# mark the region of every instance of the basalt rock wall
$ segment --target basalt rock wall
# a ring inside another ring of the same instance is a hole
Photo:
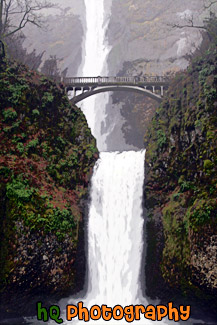
[[[84,282],[85,265],[84,242],[85,211],[87,204],[89,182],[94,164],[98,156],[96,144],[82,112],[76,107],[70,104],[64,92],[64,86],[57,85],[43,76],[29,70],[24,66],[3,60],[0,66],[0,220],[1,284],[0,282],[1,316],[5,317],[16,314],[16,316],[31,313],[31,307],[36,308],[31,302],[43,296],[58,299],[63,296],[82,289]]]
[[[216,42],[202,56],[195,58],[189,67],[185,72],[177,74],[171,85],[166,98],[157,110],[145,138],[147,151],[146,156],[145,202],[148,213],[147,229],[148,233],[148,246],[146,270],[147,282],[147,294],[153,297],[166,295],[166,287],[173,292],[181,292],[186,296],[199,298],[204,304],[209,303],[214,312],[216,308],[217,282],[217,265],[216,261],[217,233],[216,212],[217,214],[216,196],[217,192],[216,175],[217,158],[216,154],[217,96],[217,55]]]

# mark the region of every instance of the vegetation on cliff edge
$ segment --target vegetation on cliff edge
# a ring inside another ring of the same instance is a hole
[[[36,288],[48,293],[62,291],[74,285],[74,276],[73,265],[77,248],[79,226],[82,216],[80,203],[86,194],[91,172],[98,155],[95,140],[92,136],[83,113],[77,108],[71,106],[64,92],[64,88],[58,87],[43,76],[29,70],[24,66],[3,59],[0,64],[0,216],[1,220],[0,235],[1,263],[0,267],[1,277],[1,289],[2,293],[19,291],[24,292]]]
[[[170,87],[167,96],[157,111],[145,138],[147,146],[146,163],[146,204],[148,211],[148,227],[155,233],[149,236],[149,252],[154,256],[152,264],[155,270],[149,277],[152,284],[161,274],[166,282],[173,288],[177,288],[185,294],[193,293],[200,297],[207,297],[216,303],[217,285],[216,249],[217,245],[217,203],[216,199],[217,191],[217,138],[216,134],[217,116],[217,52],[215,39],[208,50],[200,57],[194,58],[187,71],[177,74]],[[160,265],[160,269],[153,265],[157,261]]]

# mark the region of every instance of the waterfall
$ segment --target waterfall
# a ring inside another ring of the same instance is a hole
[[[139,304],[148,305],[147,300],[141,296],[140,279],[140,272],[144,272],[144,266],[140,271],[143,248],[144,237],[143,228],[144,221],[142,204],[143,192],[144,170],[145,150],[140,151],[116,152],[101,152],[100,157],[95,166],[91,182],[91,200],[89,209],[88,228],[88,287],[86,297],[78,299],[72,297],[67,301],[67,305],[75,305],[81,300],[88,309],[95,305],[101,306],[106,305],[113,308],[116,305],[126,306]],[[151,320],[145,319],[142,314],[140,320],[135,323],[148,324],[152,324]],[[79,324],[84,322],[76,318],[71,321],[65,321],[64,324]],[[97,321],[90,321],[87,323],[91,325],[96,323],[101,324],[107,323],[102,318]],[[109,324],[116,324],[118,321],[110,319]],[[120,324],[127,324],[124,318]],[[169,324],[175,324],[170,321]]]
[[[130,151],[126,152],[102,152],[99,159],[95,165],[94,172],[91,182],[91,200],[89,212],[88,229],[88,288],[86,297],[83,299],[85,306],[100,305],[105,304],[112,307],[116,305],[128,306],[127,305],[139,303],[138,296],[140,292],[139,276],[143,246],[143,216],[142,203],[144,172],[144,161],[145,151]],[[75,303],[75,299],[70,299],[67,304]],[[102,319],[97,322],[103,323]],[[112,320],[108,323],[112,324]]]
[[[105,119],[105,106],[108,100],[108,94],[102,94],[86,99],[82,104],[82,108],[93,134],[96,138],[98,148],[101,152],[99,159],[95,167],[92,180],[91,199],[88,228],[88,291],[86,299],[87,304],[106,304],[110,305],[135,303],[139,290],[139,274],[142,252],[142,233],[143,229],[142,206],[142,191],[144,176],[144,159],[145,151],[137,152],[130,151],[121,153],[117,152],[102,152],[106,150],[106,136],[102,134],[101,125]],[[110,49],[106,41],[106,32],[111,0],[85,0],[86,12],[86,23],[85,56],[83,70],[83,76],[96,76],[108,73],[106,59]],[[107,6],[105,11],[105,1]]]
[[[84,48],[84,64],[82,74],[86,77],[105,75],[108,73],[106,59],[110,49],[106,41],[106,32],[109,19],[109,7],[105,8],[105,4],[103,0],[85,0],[86,14],[86,34]],[[108,93],[104,93],[86,99],[81,105],[82,110],[86,116],[88,124],[91,129],[93,134],[97,140],[97,146],[100,151],[106,150],[106,134],[103,134],[102,130],[105,119],[105,108],[109,98]],[[110,4],[110,0],[106,1]]]
[[[91,184],[91,201],[89,209],[88,222],[88,280],[86,297],[78,299],[72,297],[64,302],[63,306],[77,303],[82,300],[87,309],[94,305],[106,305],[112,307],[119,305],[123,306],[139,304],[147,304],[146,298],[141,298],[140,277],[140,272],[143,247],[143,212],[142,205],[144,174],[145,149],[141,151],[115,152],[104,152],[106,148],[106,135],[102,134],[101,124],[105,121],[105,106],[108,100],[107,94],[90,97],[83,102],[82,108],[93,134],[96,138],[98,148],[101,152],[100,157],[95,166]],[[110,51],[105,39],[107,25],[105,9],[105,0],[85,0],[86,10],[86,24],[85,55],[83,70],[83,76],[96,76],[107,73],[106,57]],[[101,324],[107,322],[101,319],[97,321],[91,321],[87,324]],[[84,323],[75,319],[71,321],[64,320],[64,324],[78,323]],[[152,324],[150,320],[141,317],[141,324]],[[114,319],[109,324],[118,323]],[[122,324],[128,322],[121,320]]]
[[[92,181],[91,198],[91,202],[89,214],[88,237],[89,250],[88,257],[89,270],[88,285],[88,294],[87,298],[91,304],[114,306],[117,304],[124,306],[135,303],[139,290],[139,278],[142,250],[142,233],[143,229],[142,206],[142,200],[144,173],[144,151],[140,152],[129,151],[121,153],[117,152],[105,153],[100,153],[100,158],[96,165]]]
[[[143,248],[143,216],[142,203],[144,172],[144,161],[145,151],[129,151],[124,153],[114,152],[102,152],[95,166],[91,184],[91,200],[89,212],[88,231],[88,289],[86,298],[82,300],[86,306],[99,305],[107,304],[109,306],[121,305],[124,306],[137,303],[140,290],[139,278],[142,252]],[[68,301],[68,304],[72,303],[73,299]],[[99,319],[98,324],[104,322]]]

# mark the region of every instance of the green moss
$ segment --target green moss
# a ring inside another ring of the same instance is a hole
[[[203,199],[196,199],[193,204],[188,210],[187,217],[188,215],[188,222],[189,228],[193,229],[195,231],[199,231],[201,227],[201,226],[209,224],[212,220],[211,220],[213,215],[213,217],[215,216],[216,204],[211,200],[208,201],[208,202]]]
[[[37,138],[35,139],[34,139],[30,141],[29,142],[27,145],[27,149],[31,148],[35,148],[39,143],[39,139]]]
[[[17,112],[12,108],[8,108],[10,109],[5,109],[3,112],[4,121],[6,121],[13,120],[17,118]]]
[[[33,116],[37,117],[38,115],[39,117],[40,113],[38,109],[33,109],[32,112]]]
[[[92,136],[83,113],[78,108],[71,106],[63,90],[47,79],[36,74],[30,74],[25,67],[7,61],[5,65],[0,64],[0,133],[4,134],[0,143],[0,207],[1,233],[0,246],[2,263],[1,268],[1,288],[7,289],[16,268],[13,261],[17,253],[15,240],[19,240],[20,235],[15,228],[16,223],[24,225],[24,230],[26,237],[40,233],[44,236],[49,234],[57,239],[60,249],[64,243],[65,238],[69,238],[76,252],[79,227],[82,216],[80,202],[86,195],[91,172],[98,155],[95,140]],[[64,121],[67,115],[68,122]],[[41,238],[42,243],[45,238]]]
[[[16,147],[19,152],[22,153],[24,152],[25,148],[22,142],[17,143],[17,146]]]
[[[6,186],[6,195],[8,198],[16,200],[17,204],[18,208],[20,204],[20,202],[26,201],[29,201],[34,191],[34,189],[29,187],[27,181],[23,181],[21,176],[16,179],[14,179],[12,178],[11,182],[8,182]]]
[[[214,165],[211,160],[207,159],[205,161],[204,159],[203,165],[205,170],[209,170],[213,168],[214,166]]]
[[[46,92],[45,92],[42,98],[42,108],[46,107],[48,105],[53,103],[54,99],[54,97],[52,93]]]
[[[166,134],[161,130],[158,130],[157,133],[157,144],[159,148],[161,148],[166,144],[167,140]]]
[[[162,253],[159,257],[161,268],[161,274],[166,282],[174,288],[178,288],[186,293],[189,289],[195,294],[203,292],[206,297],[210,288],[200,287],[200,282],[195,279],[194,269],[191,264],[191,257],[195,254],[194,250],[199,246],[205,249],[211,235],[217,235],[216,205],[217,187],[217,164],[216,131],[217,71],[217,53],[216,48],[212,47],[212,51],[207,52],[201,57],[194,60],[186,72],[180,73],[172,83],[165,99],[157,111],[145,136],[146,150],[146,186],[145,191],[148,214],[153,215],[152,220],[156,222],[156,230],[158,224],[162,223],[164,235],[164,243],[157,241],[155,255],[159,254],[159,249],[163,244]],[[161,238],[159,234],[155,234],[157,238]],[[151,203],[155,197],[155,204]]]

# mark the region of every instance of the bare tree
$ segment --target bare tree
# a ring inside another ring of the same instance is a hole
[[[190,28],[194,28],[203,30],[208,32],[209,24],[207,24],[207,22],[209,19],[205,19],[204,22],[204,24],[199,24],[195,23],[195,17],[193,13],[189,14],[191,15],[187,14],[183,17],[182,17],[184,21],[181,23],[177,23],[167,24],[170,26],[174,28],[186,28],[184,27]],[[213,9],[215,4],[217,4],[217,0],[204,0],[203,2],[203,6],[201,10],[203,12],[209,10],[208,15],[209,13],[210,19],[214,19],[215,13],[211,10]]]
[[[185,23],[180,24],[178,23],[169,24],[169,26],[172,26],[174,28],[181,28],[179,29],[186,28],[194,28],[199,29],[206,30],[206,26],[204,25],[199,25],[195,23],[195,20],[193,14],[190,14],[192,15],[185,18]]]
[[[200,11],[196,13],[196,14],[190,11],[184,12],[183,14],[179,15],[181,19],[181,21],[168,24],[169,27],[182,29],[183,28],[192,28],[200,30],[202,34],[203,38],[208,37],[209,41],[213,41],[213,42],[217,43],[217,20],[216,16],[217,8],[217,0],[203,0],[203,5]],[[198,23],[198,16],[204,14],[206,15],[206,18],[202,20],[204,21]]]
[[[47,0],[0,0],[0,40],[3,41],[7,37],[12,35],[20,31],[28,24],[32,24],[36,26],[41,27],[43,23],[43,19],[40,13],[42,9],[52,8],[55,6]]]
[[[208,1],[204,1],[204,9],[210,9],[213,5],[217,3],[217,0],[210,0]]]

